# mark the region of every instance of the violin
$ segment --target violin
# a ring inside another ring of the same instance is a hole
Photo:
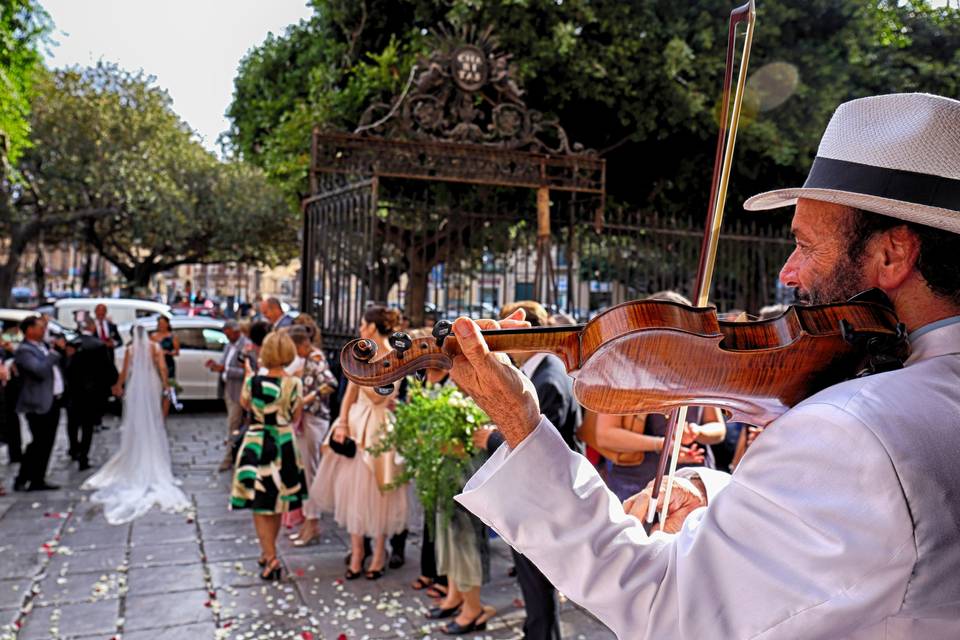
[[[905,329],[888,305],[875,300],[878,293],[869,292],[844,303],[790,307],[779,316],[762,321],[738,322],[719,320],[714,307],[695,307],[662,300],[630,301],[608,309],[584,325],[488,330],[482,332],[491,352],[546,352],[559,356],[574,379],[575,398],[587,409],[605,414],[668,413],[683,406],[707,406],[721,409],[729,419],[764,427],[805,398],[844,379],[899,367],[909,348]],[[347,378],[360,385],[377,387],[379,393],[392,393],[392,383],[426,368],[452,369],[454,358],[461,353],[449,322],[437,322],[430,337],[415,339],[400,331],[388,338],[392,350],[378,359],[376,343],[366,339],[353,340],[342,347],[340,363]]]

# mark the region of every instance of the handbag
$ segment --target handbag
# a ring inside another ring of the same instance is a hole
[[[337,442],[331,438],[328,443],[330,448],[336,453],[344,456],[348,458],[353,458],[356,454],[357,449],[355,441],[352,438],[348,437],[342,442]]]

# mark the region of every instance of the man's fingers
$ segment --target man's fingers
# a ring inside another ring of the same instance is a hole
[[[474,321],[481,330],[494,330],[502,328],[498,321],[491,319],[480,319]]]
[[[488,346],[480,333],[480,329],[475,322],[466,317],[458,317],[453,326],[461,351],[473,367],[477,368],[483,365],[485,356],[489,353]]]

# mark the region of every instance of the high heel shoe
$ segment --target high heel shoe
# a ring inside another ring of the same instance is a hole
[[[260,578],[265,581],[278,581],[282,579],[282,568],[278,559],[274,558],[266,564],[264,572],[260,573]]]
[[[345,579],[350,581],[355,580],[359,578],[363,575],[363,570],[355,572],[348,568],[345,573]]]
[[[298,547],[306,547],[318,545],[320,542],[320,534],[318,533],[310,538],[305,540],[301,538],[294,539],[293,546]]]
[[[262,568],[266,566],[268,562],[266,558],[262,557],[260,557],[257,561],[258,566]]]
[[[366,571],[365,576],[367,580],[375,580],[379,579],[383,576],[385,572],[385,568],[381,567],[380,569],[370,569]]]

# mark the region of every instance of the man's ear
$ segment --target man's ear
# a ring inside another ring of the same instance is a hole
[[[903,285],[913,272],[919,257],[920,249],[920,241],[916,234],[905,225],[900,225],[875,235],[868,245],[871,255],[877,283],[884,291],[893,291]]]

